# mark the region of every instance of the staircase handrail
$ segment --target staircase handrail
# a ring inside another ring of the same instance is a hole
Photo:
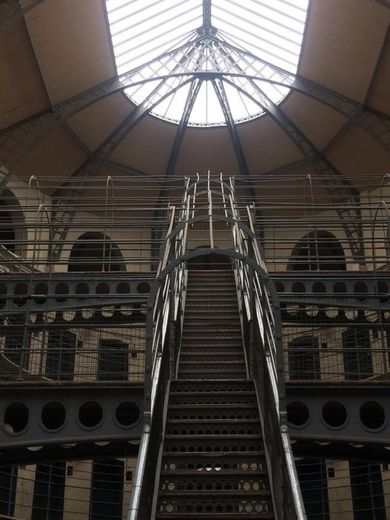
[[[153,508],[151,503],[146,504],[142,499],[143,492],[151,500],[153,493],[154,482],[149,485],[149,494],[145,493],[146,475],[148,468],[148,458],[152,445],[154,455],[158,455],[160,442],[158,429],[162,426],[163,418],[162,409],[168,384],[167,371],[169,376],[173,376],[174,366],[165,367],[174,355],[167,362],[166,347],[168,341],[175,341],[173,329],[178,321],[181,309],[184,304],[185,286],[185,265],[181,263],[174,269],[167,274],[163,274],[166,267],[173,260],[182,256],[187,248],[188,224],[190,220],[192,195],[189,190],[190,179],[186,177],[184,193],[179,212],[176,206],[168,205],[169,222],[164,240],[156,277],[148,302],[148,310],[146,334],[145,375],[144,423],[131,499],[128,512],[128,520],[147,519],[146,513],[140,510],[149,511]],[[174,225],[184,223],[177,234],[173,233]],[[192,191],[196,194],[196,182]],[[156,408],[157,401],[161,406]],[[153,417],[157,420],[152,423]]]
[[[270,439],[274,450],[278,443],[276,436],[280,433],[280,455],[282,459],[282,471],[278,484],[289,487],[285,490],[287,498],[279,508],[278,518],[285,520],[292,520],[294,514],[296,520],[305,520],[306,516],[288,434],[287,421],[284,399],[285,393],[283,373],[283,354],[281,342],[281,324],[279,303],[274,292],[272,304],[269,294],[270,278],[266,279],[260,278],[257,272],[253,270],[249,264],[241,260],[237,260],[236,278],[248,321],[252,326],[256,325],[260,342],[253,337],[250,339],[251,348],[256,351],[249,354],[249,363],[250,375],[254,378],[260,403],[261,397],[259,393],[264,387],[263,375],[256,372],[256,354],[263,353],[265,362],[264,370],[270,385],[272,403],[271,416],[264,418],[264,408],[262,418],[264,435],[267,436],[267,423],[274,439]],[[233,248],[244,257],[253,257],[256,264],[260,266],[263,272],[268,273],[261,247],[257,240],[252,214],[254,206],[246,206],[248,225],[251,233],[245,233],[245,226],[239,225],[241,217],[236,204],[234,182],[231,178],[229,199],[232,218],[235,223],[232,229]],[[268,452],[268,457],[270,468],[275,462],[274,457]],[[284,489],[274,489],[274,493],[279,493]],[[292,503],[288,504],[288,498],[292,498]],[[278,511],[278,504],[274,507]]]

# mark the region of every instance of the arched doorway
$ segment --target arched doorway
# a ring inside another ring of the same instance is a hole
[[[309,271],[319,271],[323,270],[332,271],[346,271],[346,266],[345,255],[341,243],[333,234],[326,231],[312,231],[303,237],[295,246],[291,255],[288,265],[288,269],[292,270]]]
[[[87,232],[79,237],[77,241],[73,246],[70,255],[68,265],[68,272],[92,272],[101,271],[110,272],[125,271],[125,266],[123,257],[118,247],[108,236],[98,232]]]
[[[207,254],[194,257],[190,259],[187,263],[188,269],[207,270],[212,270],[231,269],[232,267],[231,259],[223,255],[215,253],[211,254]],[[202,245],[194,249],[206,249],[210,246],[206,245]]]
[[[7,189],[3,189],[3,194],[0,200],[0,244],[6,247],[10,251],[20,255],[24,252],[25,246],[23,243],[26,233],[24,216],[19,202],[11,190]]]

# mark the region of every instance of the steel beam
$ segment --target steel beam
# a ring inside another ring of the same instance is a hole
[[[22,7],[18,0],[8,0],[7,2],[11,7],[11,11],[0,19],[0,33],[3,32],[9,28],[17,21],[21,18],[36,6],[43,2],[45,0],[31,0]]]
[[[328,88],[318,84],[298,74],[294,74],[270,63],[249,52],[216,37],[214,37],[214,41],[219,45],[233,53],[240,59],[249,58],[256,61],[263,66],[267,66],[277,73],[287,81],[284,85],[282,81],[270,82],[294,90],[311,97],[317,101],[330,107],[344,115],[355,124],[361,127],[385,150],[390,154],[390,116],[370,108],[364,104],[336,92]],[[256,79],[251,77],[247,75],[248,79]]]
[[[165,82],[171,78],[176,77],[185,80],[187,76],[192,78],[192,74],[182,75],[174,75],[170,74],[152,78],[135,81],[129,84],[129,79],[144,67],[156,61],[161,60],[176,53],[185,52],[189,46],[196,46],[200,38],[186,43],[168,52],[163,53],[157,58],[128,72],[112,78],[85,91],[46,110],[37,113],[0,131],[0,165],[6,168],[7,173],[3,173],[3,177],[0,181],[0,196],[3,187],[8,181],[17,166],[53,131],[79,112],[113,94],[151,81]],[[188,57],[185,53],[183,59]]]
[[[358,190],[352,186],[330,161],[325,157],[321,153],[302,131],[298,128],[282,110],[265,95],[255,83],[253,85],[264,100],[260,101],[230,80],[225,79],[226,82],[242,93],[263,109],[266,113],[270,115],[282,130],[286,133],[307,159],[312,160],[314,168],[322,185],[326,188],[328,194],[335,200],[343,203],[342,208],[336,208],[337,213],[342,222],[355,261],[359,263],[364,263],[364,251],[363,232],[361,220],[360,201],[360,196]]]
[[[223,112],[229,133],[241,175],[245,177],[249,177],[249,170],[239,137],[234,119],[232,115],[227,95],[223,84],[220,79],[212,79],[212,84]]]
[[[363,106],[359,103],[304,78],[298,75],[294,76],[286,72],[292,79],[292,84],[283,84],[283,82],[270,79],[265,79],[258,76],[239,73],[217,72],[184,72],[159,76],[130,83],[122,83],[128,79],[128,73],[111,79],[88,90],[54,107],[36,114],[0,131],[0,163],[6,167],[7,173],[0,182],[0,188],[5,185],[16,167],[53,131],[74,115],[91,105],[113,94],[126,89],[130,86],[135,86],[152,81],[168,79],[172,77],[189,77],[201,79],[208,79],[212,77],[240,77],[252,80],[259,80],[275,85],[284,86],[308,96],[334,109],[349,119],[348,125],[357,125],[364,129],[377,143],[387,151],[390,151],[390,116]]]
[[[174,172],[181,146],[191,113],[195,102],[203,81],[196,78],[191,84],[186,100],[182,116],[177,129],[174,141],[168,161],[165,171],[165,178],[171,176]],[[152,240],[151,245],[151,256],[152,260],[158,257],[160,249],[160,242],[163,231],[161,227],[153,227],[151,231],[151,236]],[[166,211],[166,210],[163,206],[162,199],[164,195],[164,186],[161,186],[157,202],[157,208],[153,214],[153,221],[163,217]]]
[[[359,193],[336,168],[316,147],[309,139],[291,120],[260,88],[254,80],[248,80],[260,97],[260,100],[251,95],[232,81],[224,80],[254,102],[273,118],[280,128],[286,133],[307,159],[313,160],[313,167],[317,172],[320,181],[325,187],[330,196],[339,201],[351,201],[351,207],[344,204],[342,208],[337,208],[337,213],[342,222],[354,259],[359,263],[364,263],[364,250],[363,231],[361,222],[360,199]],[[234,61],[230,55],[223,47],[218,45],[228,64],[241,73],[243,73],[240,63]]]
[[[210,31],[212,27],[212,18],[211,16],[212,0],[203,0],[203,28],[207,34]]]
[[[104,443],[94,442],[73,443],[69,445],[65,444],[47,444],[36,450],[31,450],[30,446],[12,448],[2,451],[0,455],[0,467],[14,465],[21,466],[56,461],[64,461],[87,460],[98,458],[115,457],[113,458],[128,457],[137,457],[139,449],[139,440],[131,441],[125,440],[110,440]]]
[[[357,382],[336,383],[324,381],[325,382],[291,382],[286,384],[288,422],[291,439],[339,443],[376,444],[388,446],[390,437],[390,424],[388,420],[388,394],[390,387],[389,382],[369,382],[365,381]],[[304,409],[308,413],[306,418],[301,414]]]
[[[100,169],[106,160],[125,137],[149,112],[168,97],[187,84],[191,82],[189,78],[173,88],[153,102],[152,99],[163,85],[165,81],[160,83],[145,100],[142,104],[138,105],[134,111],[113,131],[97,149],[72,175],[69,180],[64,183],[63,187],[56,191],[53,196],[53,209],[52,218],[53,226],[52,230],[53,244],[50,254],[50,258],[54,261],[59,259],[68,230],[72,222],[76,210],[72,206],[72,198],[76,192],[73,185],[78,186],[78,196],[82,196],[85,190],[85,180],[95,175]]]

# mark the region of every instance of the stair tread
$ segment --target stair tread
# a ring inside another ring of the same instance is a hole
[[[200,513],[157,513],[156,518],[157,519],[180,520],[184,520],[194,518],[198,518],[201,520],[211,520],[214,518],[218,518],[221,520],[241,520],[247,518],[254,518],[258,520],[265,519],[270,520],[274,520],[275,516],[271,513],[249,513],[245,512],[241,513]]]
[[[240,513],[203,513],[196,512],[192,513],[159,513],[156,515],[156,519],[181,520],[191,519],[210,520],[214,519],[227,520],[240,520],[250,518],[261,520],[261,519],[274,520],[275,516],[271,513],[257,513],[259,512],[251,513],[246,512]]]
[[[165,439],[170,440],[179,439],[184,438],[182,439],[208,440],[231,439],[262,439],[261,433],[214,433],[210,434],[206,433],[186,434],[179,433],[177,434],[169,434],[165,436]]]
[[[176,469],[172,471],[162,471],[160,475],[165,476],[174,477],[176,474],[178,477],[183,476],[196,476],[201,478],[216,477],[217,475],[230,476],[244,477],[253,476],[261,476],[268,475],[268,472],[265,470],[262,471],[258,470],[226,470],[222,469],[218,471],[207,471],[207,470],[200,472],[197,470],[178,470]]]
[[[182,419],[184,420],[176,419],[168,419],[166,424],[201,424],[199,425],[206,424],[226,424],[226,419]],[[254,424],[260,421],[257,419],[229,419],[229,424],[235,424],[233,425],[242,424],[248,424],[246,423]]]
[[[200,499],[210,497],[220,497],[227,496],[231,497],[234,492],[234,498],[247,497],[257,497],[261,496],[270,497],[270,491],[261,489],[257,490],[239,490],[235,489],[225,490],[201,490],[195,490],[191,491],[185,490],[159,491],[159,496],[171,497],[173,498],[179,496],[186,496],[191,497],[196,496]]]
[[[193,365],[201,367],[204,365],[208,366],[213,365],[221,366],[222,365],[244,365],[244,359],[243,361],[231,360],[208,360],[203,362],[198,360],[190,361],[184,361],[180,360],[180,366],[191,366]]]
[[[170,392],[170,396],[176,397],[179,396],[203,396],[207,393],[208,396],[218,396],[229,395],[233,394],[236,395],[253,395],[255,398],[255,392],[250,390],[245,390],[237,392],[236,390],[232,391],[214,391],[204,392],[188,391],[178,392],[176,391]]]

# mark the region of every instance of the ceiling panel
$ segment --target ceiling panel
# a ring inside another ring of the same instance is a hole
[[[177,125],[168,123],[158,119],[152,116],[148,116],[138,123],[120,144],[110,158],[115,161],[131,167],[146,173],[157,174],[163,174],[166,166],[175,135],[176,135]]]
[[[346,95],[360,101],[364,101],[383,44],[390,18],[390,10],[374,0],[311,0],[311,4],[300,69],[300,74],[306,77]]]
[[[261,118],[241,125],[238,128],[241,141],[246,157],[249,169],[251,173],[263,173],[293,162],[303,158],[302,154],[291,140],[281,128],[268,116],[262,116]]]
[[[103,0],[47,0],[30,11],[26,16],[28,29],[30,33],[32,42],[52,104],[58,103],[113,76],[115,72],[110,41],[106,21]]]
[[[203,176],[209,169],[213,176],[218,176],[221,171],[226,175],[233,175],[239,173],[239,169],[229,134],[226,127],[205,128],[194,128],[192,127],[187,129],[178,159],[175,171],[176,175],[194,175],[197,171]]]
[[[0,33],[0,128],[6,127],[48,107],[49,101],[45,89],[24,22],[21,20],[10,29]]]
[[[133,108],[133,106],[123,94],[120,92],[91,105],[81,112],[77,114],[69,120],[69,126],[86,145],[91,150],[95,150],[102,142],[120,123]]]

